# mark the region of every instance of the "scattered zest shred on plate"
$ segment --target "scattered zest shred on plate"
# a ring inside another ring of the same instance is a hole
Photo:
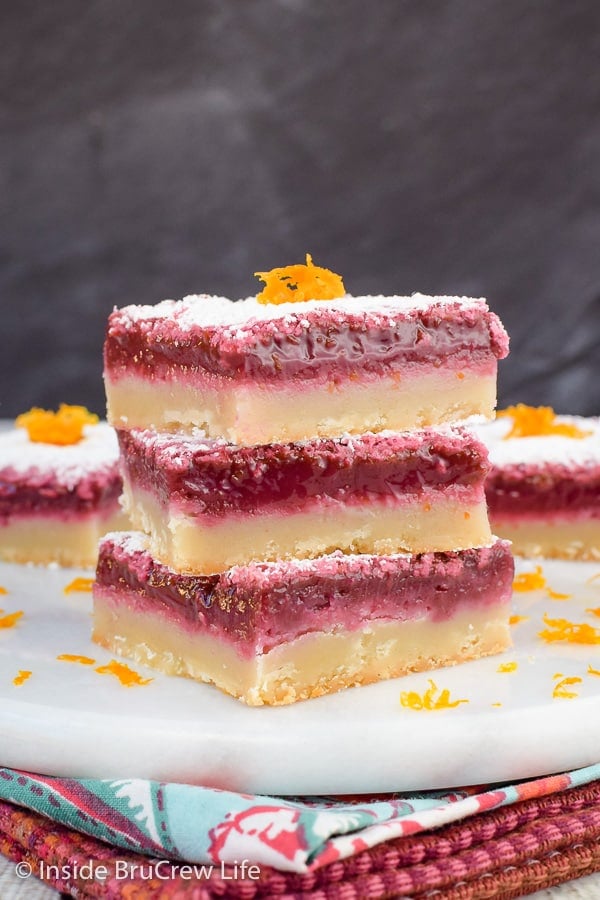
[[[577,692],[568,690],[568,686],[572,686],[576,684],[580,684],[583,680],[579,677],[565,677],[555,685],[553,692],[553,698],[562,699],[571,699],[579,697]]]
[[[121,663],[116,660],[112,660],[106,665],[98,667],[94,670],[101,675],[112,675],[116,677],[123,686],[127,687],[147,685],[153,680],[152,678],[144,679],[138,673],[131,669],[125,664]]]
[[[539,590],[545,590],[547,594],[551,599],[560,600],[570,599],[572,595],[555,591],[551,589],[548,585],[541,566],[537,564],[533,572],[525,572],[520,574],[514,579],[512,587],[514,591],[520,593]]]
[[[562,593],[554,591],[547,586],[547,592],[548,596],[552,599],[559,600],[564,600],[571,599],[572,595],[567,593]]]
[[[528,621],[530,617],[522,615],[511,615],[509,618],[509,625],[513,626],[525,621]]]
[[[600,670],[593,668],[591,664],[589,664],[588,667],[587,674],[593,675],[596,676],[600,676]]]
[[[29,670],[20,670],[13,680],[13,684],[16,686],[19,686],[29,679],[33,672]]]
[[[94,582],[94,578],[77,577],[64,587],[64,593],[68,594],[76,592],[91,592]]]
[[[5,587],[1,586],[0,587],[0,595],[6,595],[8,594],[8,590]]]
[[[470,702],[466,699],[450,700],[450,694],[448,689],[443,689],[437,697],[439,689],[431,679],[428,679],[430,686],[422,695],[415,691],[402,692],[400,698],[401,705],[406,708],[417,710],[432,710],[454,708],[460,704]]]
[[[591,615],[598,617],[600,617],[600,607],[595,607],[597,608],[586,608],[585,612]]]
[[[74,654],[60,654],[56,658],[60,661],[82,664],[83,665],[94,665],[96,661],[95,659],[86,656]]]
[[[24,614],[23,611],[17,611],[13,613],[4,615],[3,616],[4,610],[0,609],[0,629],[6,629],[14,627]]]
[[[560,641],[582,644],[600,644],[600,630],[597,629],[586,623],[575,623],[563,618],[557,619],[550,619],[547,614],[544,614],[543,621],[548,628],[538,633],[538,636],[549,643]]]
[[[504,663],[500,664],[497,669],[497,672],[502,673],[510,673],[516,671],[518,667],[518,662],[514,661]]]
[[[544,589],[547,585],[546,580],[542,573],[542,567],[538,564],[533,572],[525,572],[518,575],[513,582],[513,590],[517,592],[526,592]]]

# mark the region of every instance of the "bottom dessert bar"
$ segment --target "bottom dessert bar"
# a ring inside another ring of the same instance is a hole
[[[179,574],[153,560],[148,551],[146,535],[133,532],[109,535],[101,542],[94,593],[94,640],[110,650],[173,675],[185,675],[214,685],[251,705],[280,705],[421,670],[431,669],[501,652],[510,644],[508,619],[514,566],[509,543],[498,539],[489,547],[446,553],[378,556],[334,554],[311,560],[251,564],[214,575],[194,576]]]

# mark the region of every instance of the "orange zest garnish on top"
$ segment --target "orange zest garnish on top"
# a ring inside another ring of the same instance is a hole
[[[18,611],[11,614],[3,615],[4,610],[0,609],[0,629],[6,629],[14,627],[23,615],[23,611]]]
[[[560,641],[572,643],[585,644],[591,645],[600,644],[600,631],[586,623],[574,623],[566,619],[550,619],[546,613],[543,617],[544,624],[549,627],[545,631],[539,632],[538,636],[549,643]]]
[[[8,594],[8,590],[5,587],[1,586],[0,587],[0,595],[4,595]]]
[[[583,430],[572,424],[556,421],[556,415],[552,407],[532,407],[525,404],[518,404],[497,412],[498,418],[507,417],[512,419],[512,429],[505,435],[504,439],[539,436],[556,435],[579,439],[589,436],[592,432]]]
[[[516,614],[509,617],[509,626],[513,626],[518,624],[529,620],[529,616],[517,615]]]
[[[69,594],[75,592],[91,592],[94,582],[94,578],[76,577],[63,589],[65,594]]]
[[[37,443],[44,443],[58,445],[69,445],[78,443],[82,439],[84,426],[97,424],[99,420],[97,415],[90,413],[84,406],[71,406],[62,403],[57,412],[34,407],[27,412],[17,417],[15,425],[27,429],[30,441]]]
[[[19,670],[17,676],[13,679],[13,683],[15,686],[19,686],[23,684],[27,680],[32,676],[32,670]]]
[[[153,680],[152,678],[146,679],[142,678],[138,673],[131,669],[126,665],[112,659],[111,662],[106,665],[98,667],[94,670],[98,673],[103,675],[106,674],[115,676],[124,687],[147,685]]]
[[[497,669],[497,672],[502,673],[510,673],[516,671],[518,667],[518,662],[514,661],[504,663],[500,664]]]
[[[315,300],[329,300],[343,297],[346,293],[342,278],[328,269],[313,265],[311,255],[306,254],[306,263],[273,269],[267,272],[256,272],[255,275],[265,283],[265,287],[257,297],[258,302],[265,304],[277,304]]]
[[[401,705],[406,708],[417,710],[433,710],[453,708],[457,707],[460,703],[468,703],[468,699],[450,700],[449,690],[445,689],[440,692],[433,680],[429,679],[429,683],[430,687],[421,695],[416,691],[402,692],[400,698]]]

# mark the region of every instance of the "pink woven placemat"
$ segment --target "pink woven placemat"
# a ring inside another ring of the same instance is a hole
[[[530,799],[419,835],[393,840],[305,874],[281,872],[262,864],[258,878],[242,877],[229,866],[215,867],[198,879],[174,862],[168,872],[164,864],[138,854],[126,852],[52,822],[42,816],[0,801],[0,851],[12,860],[26,862],[48,883],[73,897],[118,900],[208,900],[225,897],[234,900],[363,900],[403,897],[424,900],[434,892],[435,900],[508,900],[600,870],[600,780],[584,786],[539,799]],[[125,865],[132,870],[131,878],[124,875]]]

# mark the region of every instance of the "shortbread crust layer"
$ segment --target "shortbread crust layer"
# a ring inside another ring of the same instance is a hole
[[[453,501],[445,498],[442,491],[431,491],[427,500],[418,497],[395,502],[346,503],[342,501],[314,502],[299,510],[286,512],[279,510],[225,517],[182,515],[159,504],[155,496],[139,489],[132,491],[125,480],[123,498],[132,526],[148,533],[150,551],[157,560],[175,570],[186,573],[209,574],[254,561],[268,561],[313,558],[334,552],[387,554],[400,552],[421,553],[431,551],[458,550],[487,545],[491,539],[485,499],[475,502]]]
[[[493,529],[498,535],[511,541],[513,553],[520,556],[553,558],[573,560],[594,561],[600,560],[600,516],[587,518],[579,515],[566,518],[558,516],[539,518],[532,517],[510,518],[496,516],[492,517]]]
[[[282,705],[317,697],[343,689],[398,677],[409,673],[438,668],[502,652],[510,645],[507,604],[502,602],[480,610],[458,613],[447,621],[373,622],[360,631],[334,631],[306,634],[252,659],[243,658],[230,646],[205,633],[192,634],[151,606],[141,614],[98,593],[95,599],[93,640],[112,652],[171,675],[184,676],[213,685],[252,706]]]
[[[413,367],[410,377],[398,373],[372,378],[319,382],[271,384],[248,383],[236,385],[216,376],[204,378],[178,377],[176,373],[165,380],[131,373],[115,378],[110,371],[105,371],[108,419],[117,429],[153,428],[160,432],[200,427],[212,438],[222,438],[235,444],[249,445],[306,440],[315,437],[325,438],[387,430],[400,431],[456,422],[474,416],[493,417],[496,401],[496,360],[482,368],[447,372],[428,365]]]
[[[105,533],[131,527],[126,515],[117,507],[113,512],[106,514],[90,514],[66,518],[43,514],[28,516],[13,517],[0,527],[0,559],[9,562],[49,565],[54,562],[66,567],[93,567],[97,564],[99,540]]]
[[[145,535],[133,533],[107,536],[101,543],[94,593],[94,639],[105,646],[159,668],[211,682],[249,703],[284,703],[436,665],[447,664],[502,650],[509,644],[508,616],[514,567],[508,543],[500,541],[479,550],[415,556],[334,555],[316,560],[253,564],[211,576],[185,576],[157,563],[148,553]]]

